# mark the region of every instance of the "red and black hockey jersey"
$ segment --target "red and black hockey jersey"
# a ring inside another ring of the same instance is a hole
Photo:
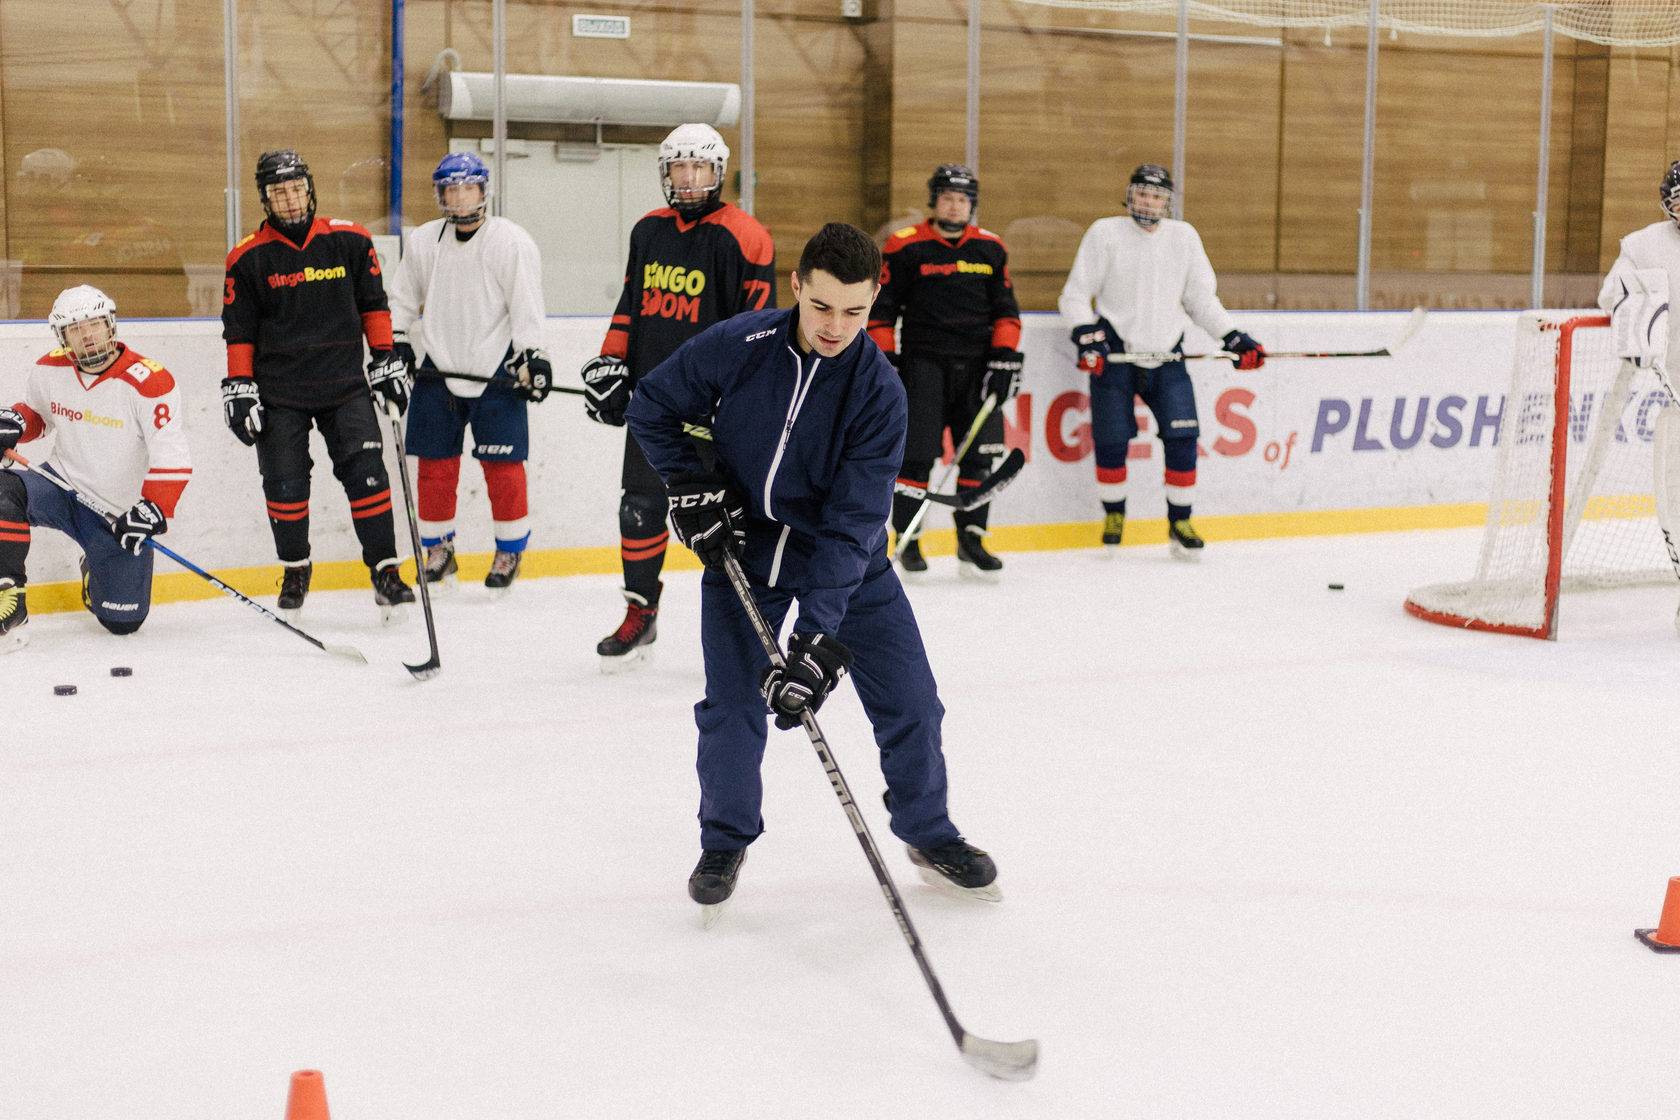
[[[337,406],[368,389],[363,373],[363,336],[376,349],[391,348],[390,316],[377,260],[369,232],[353,222],[316,217],[300,247],[266,222],[234,247],[227,258],[222,315],[230,376],[254,376],[263,401],[290,407],[309,409]]]
[[[601,353],[624,359],[633,383],[671,355],[683,343],[706,328],[744,311],[775,308],[774,248],[771,236],[761,223],[734,205],[726,203],[691,221],[668,207],[649,212],[632,230],[626,277]]]
[[[1019,349],[1021,325],[1003,242],[990,232],[970,224],[953,243],[939,234],[930,221],[896,230],[885,243],[881,287],[870,314],[868,331],[882,350],[967,358],[978,357],[991,347]],[[895,346],[894,325],[903,320]]]

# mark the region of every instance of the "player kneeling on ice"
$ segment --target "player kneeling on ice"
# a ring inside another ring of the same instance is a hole
[[[115,303],[99,289],[84,285],[61,292],[48,317],[59,346],[39,360],[26,385],[24,400],[0,411],[0,452],[51,433],[55,438],[51,458],[30,470],[0,470],[0,651],[19,646],[27,616],[25,564],[33,526],[52,527],[70,536],[82,547],[82,597],[85,608],[112,634],[130,634],[139,629],[149,612],[154,553],[145,544],[165,529],[191,473],[190,453],[182,421],[181,396],[169,371],[116,340]],[[112,524],[40,472],[48,471],[93,502],[122,512]]]
[[[719,904],[731,895],[747,848],[763,831],[761,766],[770,712],[781,729],[800,726],[804,712],[815,713],[842,676],[851,675],[880,750],[893,832],[909,846],[911,860],[943,883],[996,899],[996,868],[989,855],[967,843],[949,818],[940,726],[944,711],[907,596],[888,558],[886,529],[908,421],[902,379],[863,329],[877,292],[882,254],[867,234],[847,224],[829,223],[807,243],[792,279],[794,309],[744,312],[699,334],[641,380],[626,412],[629,429],[666,485],[673,531],[707,564],[700,593],[706,694],[696,708],[702,856],[689,881],[689,895],[703,905]],[[772,666],[724,567],[735,556],[772,631],[778,628],[797,599],[798,612],[783,668]],[[717,463],[707,471],[684,430],[685,423],[711,426]]]

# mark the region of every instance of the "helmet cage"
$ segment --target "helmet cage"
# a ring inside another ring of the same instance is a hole
[[[488,211],[490,199],[488,169],[479,157],[469,152],[450,154],[440,161],[432,176],[437,204],[445,222],[456,225],[476,226],[484,219]],[[446,200],[447,188],[453,185],[476,185],[480,188],[478,205],[465,211],[451,207]]]
[[[721,136],[710,126],[699,124],[684,124],[674,130],[660,145],[658,160],[662,189],[668,205],[680,213],[694,213],[709,207],[720,198],[729,151]],[[709,165],[713,173],[713,184],[699,195],[686,195],[678,191],[670,177],[670,165],[679,162],[691,162]]]
[[[1143,164],[1134,171],[1129,181],[1126,199],[1128,214],[1141,226],[1149,230],[1171,215],[1174,192],[1174,186],[1170,172],[1160,165]]]
[[[1675,161],[1667,171],[1660,186],[1659,199],[1661,209],[1668,218],[1680,225],[1680,161]]]
[[[55,300],[48,320],[60,348],[69,353],[77,366],[85,370],[99,370],[107,366],[120,349],[120,344],[116,339],[115,303],[105,293],[89,285],[82,285],[63,291]],[[69,328],[79,323],[98,320],[107,326],[106,339],[89,345],[84,342],[80,350],[68,336]]]

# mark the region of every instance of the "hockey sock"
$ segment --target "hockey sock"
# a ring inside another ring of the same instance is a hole
[[[656,609],[662,585],[659,579],[668,545],[669,533],[665,526],[666,504],[662,495],[655,492],[626,490],[622,495],[620,507],[621,555],[625,589],[642,597],[648,607]]]
[[[416,478],[418,518],[423,522],[444,525],[452,523],[456,515],[460,457],[441,459],[419,458]]]
[[[1187,516],[1196,480],[1197,446],[1195,438],[1163,439],[1164,479],[1165,496],[1170,509],[1177,506],[1184,510],[1184,514],[1171,513],[1170,520],[1177,520]]]
[[[21,478],[13,471],[0,472],[0,578],[11,578],[17,586],[24,586],[26,559],[31,541],[31,532],[27,517],[27,492]]]
[[[1169,523],[1188,519],[1191,515],[1191,506],[1187,504],[1177,504],[1169,501],[1167,505],[1167,516]]]
[[[529,538],[526,470],[523,462],[481,461],[481,466],[486,482],[498,551],[519,552],[524,550]]]
[[[271,532],[275,542],[277,558],[284,562],[302,562],[310,557],[309,534],[309,479],[264,481],[263,486]]]
[[[363,481],[365,476],[355,477],[345,488],[350,503],[353,527],[361,547],[363,561],[371,569],[397,555],[390,488],[382,467],[376,477],[369,481]]]

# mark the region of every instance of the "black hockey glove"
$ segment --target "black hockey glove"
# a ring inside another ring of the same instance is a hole
[[[795,632],[789,640],[784,667],[768,666],[761,676],[760,691],[769,707],[776,715],[776,726],[784,730],[799,726],[802,712],[816,713],[831,690],[852,666],[854,659],[850,651],[835,638],[819,632]]]
[[[1234,367],[1243,370],[1252,370],[1262,368],[1266,355],[1264,349],[1256,340],[1239,330],[1232,330],[1223,337],[1223,347],[1237,356],[1232,359]]]
[[[1074,328],[1070,334],[1078,353],[1077,364],[1079,369],[1095,377],[1105,372],[1108,353],[1120,346],[1120,342],[1105,319],[1098,318],[1097,322]]]
[[[11,408],[0,408],[0,451],[10,450],[16,447],[25,430],[25,422],[22,414]]]
[[[591,420],[611,426],[623,426],[630,395],[628,368],[621,359],[608,355],[599,355],[582,366],[581,375],[586,388],[585,403],[586,413]]]
[[[221,391],[225,423],[237,438],[248,447],[254,445],[263,428],[264,412],[254,380],[249,377],[227,377],[221,381]]]
[[[537,349],[529,348],[512,357],[506,365],[507,372],[518,382],[518,391],[529,403],[541,403],[551,392],[553,385],[552,367],[545,354]]]
[[[986,355],[986,369],[982,389],[982,399],[993,395],[1000,406],[1014,397],[1019,392],[1024,360],[1021,351],[1005,348],[990,348]]]
[[[131,508],[116,518],[111,527],[112,533],[120,547],[138,557],[148,540],[167,530],[167,521],[160,507],[150,499],[142,498]]]
[[[393,350],[373,350],[367,370],[367,379],[371,388],[395,406],[399,414],[403,414],[408,406],[410,394],[410,373],[402,358]]]
[[[726,554],[740,557],[745,543],[745,505],[721,475],[715,472],[680,472],[671,476],[666,485],[670,518],[674,530],[680,541],[689,547],[707,568],[722,566]]]
[[[411,376],[418,363],[418,359],[412,346],[408,340],[405,331],[398,330],[393,332],[393,341],[392,352],[401,360]]]

